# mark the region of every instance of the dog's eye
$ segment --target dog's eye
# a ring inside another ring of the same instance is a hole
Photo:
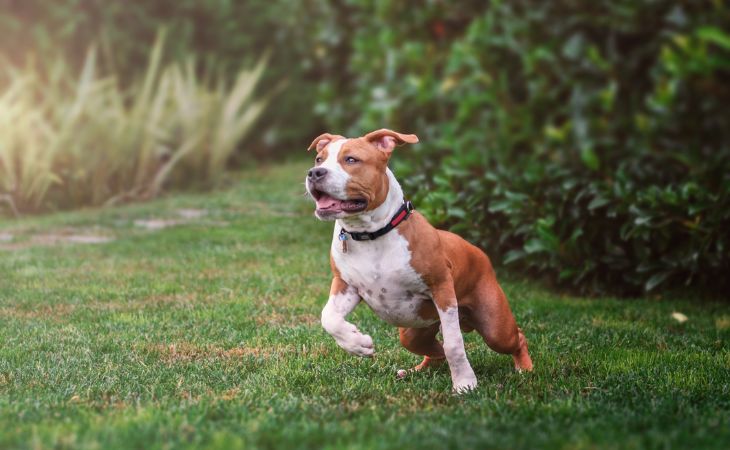
[[[322,162],[323,160],[323,158],[321,157],[316,157],[315,162],[318,164]]]
[[[353,157],[349,156],[345,158],[345,162],[349,164],[354,164],[358,162],[359,162],[359,160]]]

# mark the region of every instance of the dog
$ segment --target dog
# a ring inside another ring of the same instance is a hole
[[[409,371],[419,371],[447,360],[451,374],[453,391],[460,393],[476,388],[477,380],[465,351],[462,333],[476,330],[490,348],[500,353],[512,355],[516,371],[529,371],[533,368],[525,336],[517,324],[488,257],[484,252],[455,234],[434,228],[404,197],[403,190],[387,165],[396,145],[418,143],[417,135],[400,133],[387,129],[379,129],[356,139],[325,133],[314,139],[308,150],[316,149],[315,165],[306,174],[306,190],[316,204],[315,216],[321,220],[336,221],[329,255],[333,276],[329,297],[321,316],[322,326],[344,350],[356,356],[370,357],[374,355],[373,339],[345,319],[362,300],[384,321],[399,328],[400,342],[407,350],[423,357],[423,361]],[[441,330],[443,345],[436,339]],[[397,376],[402,377],[408,372],[401,370]]]

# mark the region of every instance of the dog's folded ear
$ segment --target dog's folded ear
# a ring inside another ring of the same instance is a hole
[[[400,145],[408,143],[411,144],[419,143],[418,137],[413,134],[403,134],[387,129],[381,129],[369,133],[364,136],[364,138],[375,146],[380,150],[390,155],[397,144]]]
[[[315,147],[317,152],[318,152],[331,142],[335,140],[344,138],[343,136],[330,134],[331,133],[324,133],[314,139],[310,145],[307,149],[308,151]]]

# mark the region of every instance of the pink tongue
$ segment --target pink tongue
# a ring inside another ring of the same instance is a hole
[[[331,209],[335,208],[339,206],[341,208],[343,201],[339,200],[326,195],[322,195],[316,202],[317,209]]]

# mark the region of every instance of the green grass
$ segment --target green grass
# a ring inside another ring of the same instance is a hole
[[[83,211],[1,222],[0,254],[0,448],[511,448],[728,448],[730,441],[730,307],[725,303],[698,303],[693,299],[628,301],[566,297],[502,273],[503,286],[528,339],[536,370],[528,375],[511,371],[511,358],[491,352],[473,333],[466,336],[467,350],[481,385],[475,393],[452,397],[447,367],[397,381],[394,373],[420,361],[399,346],[396,330],[377,319],[364,305],[356,311],[352,320],[374,338],[378,355],[373,360],[347,356],[321,328],[317,320],[329,289],[328,245],[332,226],[314,219],[302,185],[306,164],[295,163],[247,172],[231,188],[204,195],[177,195],[146,203],[112,209]],[[157,232],[135,226],[135,220],[179,217],[179,209],[202,209],[208,214]],[[109,243],[49,245],[47,236],[89,233],[116,238]],[[670,317],[677,310],[690,318],[682,325]]]

